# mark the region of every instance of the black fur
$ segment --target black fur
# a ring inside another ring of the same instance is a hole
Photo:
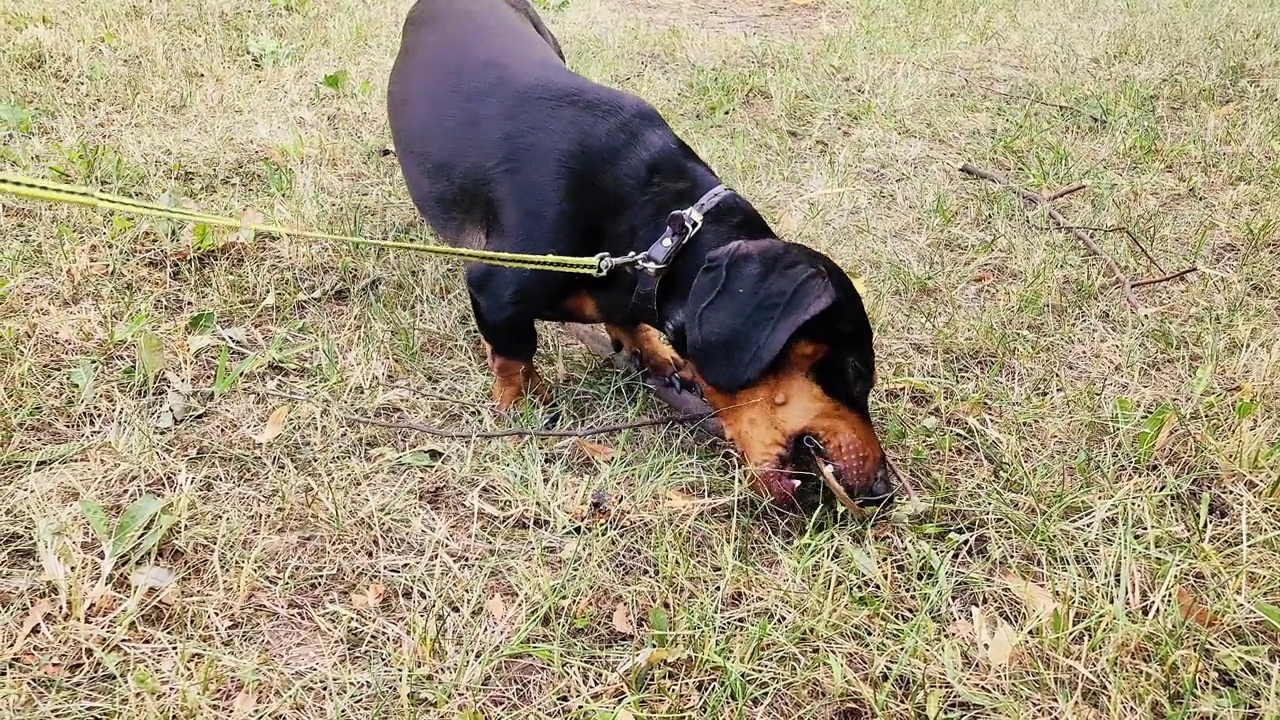
[[[388,111],[395,147],[410,195],[420,213],[446,242],[473,244],[480,237],[488,249],[527,253],[590,256],[602,251],[617,255],[644,250],[662,233],[668,212],[687,207],[721,180],[675,133],[652,105],[637,97],[590,81],[567,69],[558,43],[524,0],[418,0],[409,13],[388,88]],[[648,324],[665,331],[674,346],[714,385],[727,392],[753,383],[796,332],[832,347],[817,375],[828,393],[865,408],[874,365],[869,322],[852,284],[832,261],[808,248],[780,241],[757,211],[734,193],[707,214],[704,227],[679,254],[660,285],[656,315],[637,315],[630,302],[636,281],[627,271],[604,278],[473,265],[466,269],[466,278],[479,331],[501,357],[531,363],[537,342],[534,320],[574,321],[561,307],[566,299],[587,290],[607,322],[621,325]]]

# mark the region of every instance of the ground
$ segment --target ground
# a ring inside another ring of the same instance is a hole
[[[540,410],[505,419],[488,411],[488,379],[456,266],[414,254],[154,222],[108,212],[0,198],[0,716],[29,718],[156,717],[995,718],[1280,718],[1280,233],[1280,11],[1271,1],[818,0],[748,4],[558,0],[543,11],[578,72],[650,98],[689,141],[788,238],[816,245],[865,281],[880,362],[872,408],[888,452],[913,480],[920,499],[873,523],[788,518],[763,509],[720,446],[687,428],[649,428],[580,441],[544,439],[451,440],[358,423],[350,415],[417,420],[455,429],[539,426]],[[249,209],[286,225],[423,239],[388,148],[382,93],[408,0],[0,2],[0,168],[236,216]],[[659,416],[666,411],[641,386],[547,326],[539,363],[555,382],[565,427]],[[1039,191],[1091,183],[1057,204],[1070,222],[1097,228],[1098,243],[1135,279],[1199,265],[1189,277],[1136,290],[1143,310],[1131,311],[1102,262],[1002,189],[956,171],[967,160]]]

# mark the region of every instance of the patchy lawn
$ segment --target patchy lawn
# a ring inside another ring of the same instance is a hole
[[[784,236],[826,249],[867,282],[881,368],[872,407],[888,447],[925,501],[868,525],[782,517],[761,508],[719,446],[683,427],[636,430],[583,443],[536,439],[456,441],[353,423],[343,415],[415,418],[449,428],[539,427],[539,411],[504,419],[486,410],[488,380],[457,266],[419,256],[319,242],[232,234],[0,197],[0,716],[29,718],[158,717],[1000,718],[1280,718],[1280,8],[1265,0],[1084,2],[814,0],[749,4],[572,0],[544,13],[579,72],[648,97],[733,186],[754,200]],[[381,236],[423,237],[387,146],[382,92],[409,1],[275,0],[0,2],[0,167],[230,215],[253,209],[280,223]],[[565,427],[652,417],[665,412],[636,379],[615,372],[548,325],[539,362],[556,379]],[[1129,310],[1104,264],[1005,190],[957,172],[965,159],[1039,191],[1090,183],[1057,204],[1071,223],[1131,231],[1093,234],[1134,279],[1199,265],[1202,272],[1137,291],[1143,312]]]

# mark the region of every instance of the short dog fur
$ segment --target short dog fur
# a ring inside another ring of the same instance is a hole
[[[603,323],[617,348],[633,353],[650,372],[696,386],[721,418],[727,435],[751,464],[754,490],[782,505],[812,510],[831,496],[816,476],[815,444],[847,493],[872,505],[892,494],[885,461],[867,406],[876,375],[872,331],[863,303],[848,276],[826,256],[807,247],[781,240],[747,200],[733,193],[707,213],[704,226],[679,253],[659,285],[656,312],[632,306],[635,274],[618,270],[603,278],[471,264],[464,271],[476,323],[486,345],[496,404],[505,409],[527,396],[546,401],[550,391],[532,363],[537,343],[535,321]],[[673,131],[655,109],[641,98],[589,81],[569,69],[557,40],[525,0],[418,0],[408,14],[388,87],[388,112],[394,145],[408,191],[419,213],[447,244],[522,253],[591,256],[603,251],[616,257],[645,250],[663,232],[668,213],[688,207],[721,180]]]

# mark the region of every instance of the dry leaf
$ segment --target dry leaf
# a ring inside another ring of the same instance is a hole
[[[994,667],[1001,667],[1007,664],[1013,653],[1014,648],[1017,642],[1017,637],[1013,628],[1002,619],[999,619],[997,627],[995,631],[986,642],[986,654],[989,664]]]
[[[969,281],[973,284],[985,286],[994,280],[994,274],[989,271],[982,271],[975,274]]]
[[[264,428],[259,434],[254,436],[255,442],[265,445],[277,438],[283,431],[286,418],[289,412],[290,406],[284,405],[274,411],[270,416]]]
[[[624,662],[619,669],[619,673],[626,674],[634,670],[650,668],[673,657],[675,653],[669,648],[663,647],[661,648],[647,648],[639,652],[634,659]]]
[[[352,594],[351,599],[353,605],[359,609],[366,609],[376,607],[384,597],[386,590],[385,586],[378,583],[371,583],[364,591]]]
[[[1212,627],[1218,620],[1186,590],[1180,586],[1175,593],[1180,617],[1185,621],[1192,622],[1205,628]]]
[[[1009,573],[1002,577],[1009,587],[1028,607],[1032,611],[1034,623],[1039,623],[1051,618],[1053,613],[1060,605],[1056,598],[1047,590],[1040,585],[1024,580],[1015,574]]]
[[[257,704],[257,695],[247,688],[245,688],[236,696],[232,703],[232,717],[237,718],[242,718],[249,717],[253,712]]]
[[[52,663],[42,666],[40,670],[41,674],[47,677],[56,678],[64,676],[64,670],[62,665],[58,663]]]
[[[975,629],[973,623],[965,620],[956,620],[947,627],[947,633],[951,636],[957,638],[969,638],[973,637]]]
[[[495,593],[486,601],[485,605],[487,609],[494,618],[498,620],[502,620],[506,618],[507,614],[507,609],[505,601],[501,594]]]
[[[624,708],[617,711],[614,715],[614,720],[634,720],[634,714],[629,710]]]
[[[1153,456],[1161,452],[1168,443],[1173,429],[1177,423],[1177,414],[1173,412],[1169,412],[1166,417],[1152,446],[1152,454]]]
[[[151,565],[146,565],[136,568],[130,577],[132,583],[136,588],[144,590],[163,588],[172,584],[176,579],[176,575],[173,570],[164,567]]]
[[[624,602],[619,602],[616,607],[612,617],[613,626],[617,632],[626,635],[632,635],[636,632],[627,606]]]
[[[675,489],[669,489],[667,492],[667,499],[665,503],[666,507],[674,509],[685,508],[698,503],[698,499],[691,495]]]
[[[12,650],[12,654],[17,654],[25,640],[31,632],[53,608],[52,604],[48,601],[43,599],[36,602],[30,610],[19,631],[14,643]]]
[[[609,462],[615,457],[616,451],[612,448],[608,446],[591,442],[579,437],[575,439],[575,444],[584,454],[593,459],[603,462]]]

